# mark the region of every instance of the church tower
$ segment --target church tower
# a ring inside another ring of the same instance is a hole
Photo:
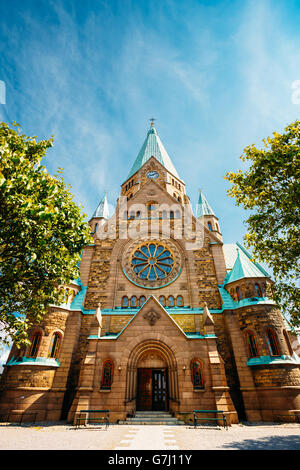
[[[112,422],[123,421],[141,411],[169,413],[180,422],[190,423],[195,409],[224,411],[229,425],[240,420],[257,421],[274,421],[280,413],[288,416],[290,420],[295,420],[295,410],[300,410],[300,361],[290,345],[290,333],[278,308],[268,294],[272,280],[263,268],[253,262],[249,253],[239,244],[224,244],[218,218],[201,190],[195,216],[184,184],[160,138],[152,120],[144,142],[126,179],[122,183],[114,214],[109,214],[106,193],[89,222],[94,241],[83,250],[79,279],[66,287],[69,291],[66,304],[52,307],[42,323],[33,330],[31,347],[20,352],[13,346],[1,384],[0,409],[9,409],[11,421],[14,414],[37,410],[39,420],[67,419],[71,423],[81,409],[109,409]]]

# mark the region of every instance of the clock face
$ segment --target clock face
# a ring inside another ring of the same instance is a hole
[[[150,171],[147,173],[147,177],[153,179],[154,179],[158,178],[159,174],[155,171]]]

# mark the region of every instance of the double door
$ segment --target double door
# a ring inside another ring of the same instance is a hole
[[[166,411],[168,408],[167,385],[167,369],[138,368],[138,379],[137,402],[137,410],[144,411]]]

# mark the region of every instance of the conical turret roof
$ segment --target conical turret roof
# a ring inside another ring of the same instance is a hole
[[[147,134],[147,136],[135,161],[129,173],[128,178],[129,178],[141,168],[152,156],[158,160],[166,169],[176,177],[179,178],[176,170],[169,156],[160,139],[154,126],[152,124]]]
[[[196,214],[197,219],[198,218],[205,215],[215,215],[212,209],[203,193],[201,189],[200,190],[198,202]]]
[[[100,202],[92,217],[92,218],[96,218],[94,217],[109,219],[109,211],[106,193],[106,191]]]
[[[234,264],[225,281],[225,285],[241,279],[246,278],[269,277],[268,273],[257,263],[253,263],[250,256],[239,244],[235,245],[236,253],[236,258]]]

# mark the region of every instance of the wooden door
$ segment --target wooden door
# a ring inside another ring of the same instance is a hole
[[[137,402],[137,410],[143,411],[148,411],[152,410],[152,368],[138,368],[138,379]]]
[[[152,411],[167,411],[167,390],[166,369],[154,369],[152,373]]]

